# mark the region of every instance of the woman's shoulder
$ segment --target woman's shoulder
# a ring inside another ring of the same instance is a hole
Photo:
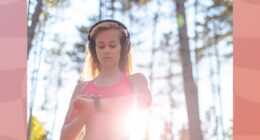
[[[145,74],[139,73],[136,73],[129,75],[129,79],[130,83],[135,84],[139,84],[143,85],[143,84],[147,85],[147,80],[145,76],[143,75]]]
[[[89,81],[80,81],[76,84],[76,88],[79,87],[77,88],[82,88],[83,87],[89,83]]]
[[[78,94],[77,95],[81,93],[83,89],[90,81],[80,81],[76,84],[75,89],[75,90],[74,94]]]
[[[77,84],[77,86],[81,86],[85,85],[89,82],[91,81],[79,81]]]

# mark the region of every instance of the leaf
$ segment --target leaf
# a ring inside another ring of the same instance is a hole
[[[31,125],[31,129],[30,129],[31,131],[30,140],[44,140],[47,135],[47,133],[45,129],[38,119],[34,116],[32,116]]]
[[[178,13],[177,16],[177,20],[178,28],[181,29],[184,27],[184,19],[182,15]]]

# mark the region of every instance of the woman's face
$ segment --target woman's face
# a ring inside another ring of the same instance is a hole
[[[120,34],[118,31],[111,29],[107,30],[105,30],[98,33],[96,37],[96,52],[98,60],[101,66],[101,67],[105,67],[110,66],[108,67],[114,66],[118,66],[120,58],[121,45],[120,42]]]

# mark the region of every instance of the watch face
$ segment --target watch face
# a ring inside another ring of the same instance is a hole
[[[100,102],[100,97],[96,96],[92,99],[94,99],[94,103],[96,111],[101,111]]]

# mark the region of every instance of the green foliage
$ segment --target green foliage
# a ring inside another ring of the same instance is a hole
[[[184,20],[183,16],[182,15],[178,13],[177,16],[177,21],[178,27],[179,29],[183,28],[185,23]]]
[[[208,6],[202,7],[203,8],[205,13],[204,20],[198,21],[196,23],[196,27],[201,29],[203,30],[198,30],[196,34],[195,35],[195,39],[198,40],[202,40],[203,42],[201,46],[197,46],[196,50],[196,62],[199,62],[203,57],[206,50],[216,45],[220,42],[226,42],[226,45],[232,45],[232,40],[231,40],[233,32],[232,28],[232,24],[233,18],[232,20],[233,6],[233,2],[230,0],[212,0],[212,4]],[[228,59],[229,58],[233,56],[230,54],[228,54],[223,56],[223,57]]]
[[[142,6],[146,5],[149,1],[152,1],[150,0],[127,0],[123,2],[122,3],[123,7],[123,11],[127,11],[130,10],[133,5],[137,5],[141,7]]]
[[[32,121],[31,128],[30,140],[44,140],[47,134],[47,133],[43,126],[38,119],[34,116],[32,116],[32,120],[30,121]]]
[[[45,3],[48,7],[55,8],[62,6],[65,6],[62,4],[65,4],[66,0],[45,0]]]

